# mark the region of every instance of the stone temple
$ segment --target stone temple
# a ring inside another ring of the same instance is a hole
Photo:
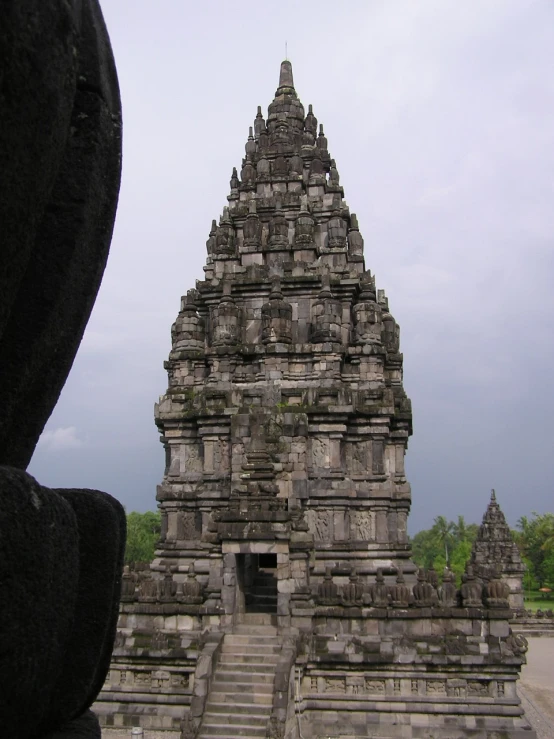
[[[515,689],[527,643],[510,631],[511,603],[520,596],[521,569],[503,529],[496,535],[495,523],[504,521],[495,502],[459,591],[448,571],[440,585],[436,573],[417,571],[411,560],[406,522],[412,498],[403,463],[412,427],[411,404],[404,391],[398,325],[364,260],[364,244],[355,214],[349,212],[336,164],[310,105],[307,112],[296,95],[290,61],[282,62],[278,88],[265,120],[259,107],[239,172],[233,169],[227,205],[209,233],[204,279],[186,294],[172,329],[172,349],[166,364],[170,385],[154,411],[166,455],[166,470],[157,494],[162,516],[162,534],[155,560],[146,571],[125,572],[118,634],[110,673],[95,709],[106,728],[141,727],[173,737],[285,737],[291,739],[337,737],[513,739],[532,736]]]

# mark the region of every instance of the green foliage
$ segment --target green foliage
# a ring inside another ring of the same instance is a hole
[[[125,554],[125,564],[131,564],[141,562],[149,562],[153,560],[156,544],[160,537],[161,525],[161,516],[159,512],[154,512],[150,511],[145,513],[132,512],[127,514],[127,538]]]
[[[554,513],[539,514],[533,511],[532,518],[524,516],[519,519],[517,526],[519,531],[514,532],[514,537],[528,568],[524,581],[524,586],[526,590],[544,587],[554,587]]]
[[[479,527],[475,524],[466,524],[464,516],[458,516],[457,521],[449,521],[443,516],[437,516],[431,529],[420,531],[412,538],[413,560],[419,566],[427,569],[432,566],[440,575],[447,566],[453,571],[459,581],[471,554],[471,548]]]

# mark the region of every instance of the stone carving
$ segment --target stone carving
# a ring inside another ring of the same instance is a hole
[[[195,302],[197,295],[197,290],[189,290],[186,297],[183,301],[182,308],[173,326],[171,331],[173,347],[173,351],[203,350],[205,341],[205,330],[204,319],[199,316]]]
[[[241,180],[243,187],[249,188],[255,186],[256,176],[256,169],[253,165],[249,155],[247,155],[246,161],[241,171]]]
[[[480,582],[475,578],[472,566],[468,565],[465,573],[462,577],[462,585],[460,590],[462,601],[462,605],[465,607],[482,607],[482,587]]]
[[[329,512],[325,511],[321,511],[312,509],[308,509],[306,513],[309,529],[314,536],[316,540],[325,541],[329,541],[331,533]]]
[[[321,605],[336,605],[339,601],[339,591],[338,586],[334,583],[331,572],[331,568],[327,567],[323,581],[320,584],[318,588],[318,600]]]
[[[331,218],[328,223],[328,247],[331,249],[341,249],[346,247],[346,241],[347,231],[345,222],[337,211],[334,211]]]
[[[364,685],[365,690],[368,694],[373,695],[383,695],[386,691],[386,685],[385,680],[378,679],[366,678]]]
[[[275,212],[274,216],[270,222],[269,233],[269,247],[272,249],[282,250],[288,248],[289,244],[288,235],[288,223],[282,211],[278,208]]]
[[[258,250],[261,246],[261,240],[262,228],[260,220],[257,214],[256,203],[256,199],[249,200],[249,211],[243,227],[243,233],[244,245],[246,248]]]
[[[307,196],[302,196],[301,203],[301,209],[296,221],[295,228],[295,245],[304,247],[307,246],[312,246],[314,242],[314,229],[315,223],[314,219],[310,213],[308,207]]]
[[[345,678],[327,678],[326,681],[325,692],[341,693],[345,693],[346,689]]]
[[[342,587],[342,601],[344,605],[349,606],[360,605],[362,604],[365,591],[364,585],[360,580],[355,569],[353,569],[349,577],[349,582]]]
[[[284,300],[281,290],[280,280],[277,276],[272,279],[272,285],[269,297],[269,301],[262,306],[262,343],[291,343],[292,339],[292,306]]]
[[[223,293],[221,300],[217,306],[211,309],[212,339],[212,345],[219,346],[232,345],[238,343],[240,336],[240,314],[239,309],[231,295],[231,287],[229,282],[225,282],[223,288]]]
[[[316,136],[318,128],[318,123],[317,119],[313,113],[313,109],[311,103],[308,107],[308,113],[305,119],[304,123],[304,127],[305,131],[312,135],[312,138]]]
[[[488,696],[490,693],[490,682],[481,680],[467,680],[467,691],[468,695],[475,695]]]
[[[524,655],[528,650],[528,642],[526,638],[521,634],[514,634],[510,629],[510,633],[505,642],[505,647],[513,654],[517,656]]]
[[[426,691],[428,695],[435,696],[446,696],[447,692],[446,687],[446,681],[442,680],[426,680]]]
[[[438,604],[438,597],[436,589],[427,580],[427,576],[424,570],[420,569],[417,576],[417,582],[413,589],[414,605],[421,607],[431,607]]]
[[[378,569],[376,575],[376,581],[369,588],[369,600],[371,605],[378,608],[388,607],[390,603],[390,595],[388,586],[385,583],[383,573],[381,569]]]
[[[359,229],[358,222],[356,214],[352,213],[350,219],[350,226],[348,232],[348,249],[351,256],[355,258],[363,258],[364,241]]]
[[[177,586],[173,579],[171,571],[167,568],[163,578],[158,580],[157,581],[158,590],[157,597],[159,601],[174,601],[177,590]]]
[[[319,133],[316,142],[317,147],[323,152],[327,152],[328,144],[327,139],[324,134],[323,126],[324,125],[320,124],[319,129]]]
[[[444,607],[453,607],[457,605],[457,589],[454,580],[454,574],[449,570],[445,568],[442,585],[440,587],[438,593],[440,604]]]
[[[312,342],[315,343],[337,341],[341,341],[341,319],[342,311],[340,302],[334,298],[330,288],[329,276],[325,275],[322,278],[322,288],[313,307],[312,330]]]
[[[135,592],[137,579],[135,573],[131,573],[128,564],[124,568],[122,579],[122,584],[121,597],[122,601],[127,600],[134,600],[135,596]]]
[[[187,578],[182,585],[182,598],[184,602],[192,604],[199,604],[203,602],[203,598],[204,588],[197,578],[195,572],[194,564],[192,562],[189,566]]]
[[[215,244],[214,253],[218,255],[226,255],[235,256],[235,235],[229,212],[229,208],[225,207],[215,234]]]
[[[396,608],[408,608],[413,599],[412,594],[409,587],[406,585],[402,569],[398,567],[398,572],[396,580],[396,584],[390,587],[390,604]]]
[[[485,590],[485,604],[490,608],[509,608],[509,602],[510,588],[508,584],[501,580],[501,565],[497,564],[496,563],[493,576],[486,585]]]
[[[368,541],[374,541],[375,537],[375,527],[374,514],[369,511],[351,511],[350,518],[351,537],[353,540]]]

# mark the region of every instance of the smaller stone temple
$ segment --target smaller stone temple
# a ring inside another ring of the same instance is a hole
[[[412,497],[403,462],[412,428],[411,404],[404,390],[398,325],[364,260],[364,242],[356,216],[349,210],[336,164],[311,105],[306,112],[295,91],[291,63],[285,60],[266,119],[259,108],[249,134],[240,170],[233,169],[227,203],[209,231],[204,278],[184,296],[172,332],[172,347],[166,366],[169,386],[154,410],[166,456],[165,474],[157,493],[162,519],[162,533],[154,562],[146,570],[125,572],[118,635],[109,676],[95,708],[106,728],[141,727],[184,739],[246,737],[308,739],[332,737],[402,739],[533,739],[515,688],[527,643],[510,630],[511,609],[521,607],[521,562],[493,494],[460,588],[451,574],[418,571],[411,559],[406,523]]]

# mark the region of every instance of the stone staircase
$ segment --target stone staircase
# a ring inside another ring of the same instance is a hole
[[[275,626],[271,625],[274,620],[269,614],[246,614],[245,623],[235,627],[234,632],[225,636],[219,661],[213,679],[199,733],[197,739],[235,739],[240,736],[252,739],[265,739],[267,727],[272,710],[275,672],[282,646]]]

